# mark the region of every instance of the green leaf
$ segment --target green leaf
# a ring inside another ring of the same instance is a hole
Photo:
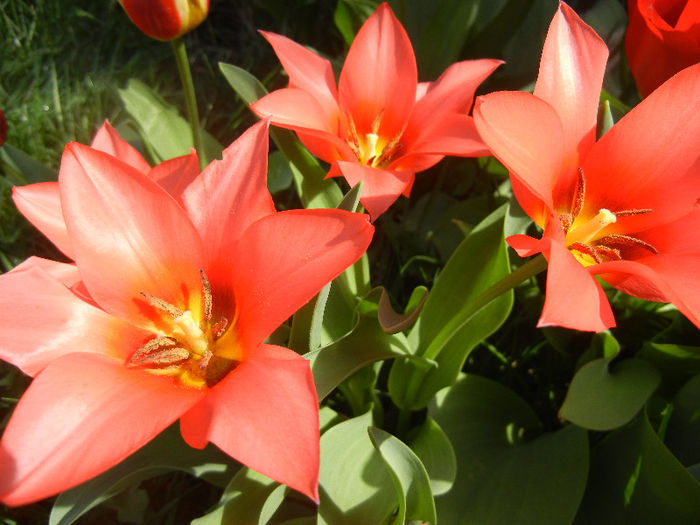
[[[405,338],[398,334],[393,335],[387,334],[383,331],[375,318],[360,314],[357,323],[351,332],[334,342],[304,356],[310,361],[319,400],[321,400],[345,379],[353,373],[369,363],[398,356],[405,356],[410,354]]]
[[[482,221],[458,247],[437,279],[414,328],[409,336],[410,346],[418,349],[416,353],[436,362],[438,366],[426,374],[416,368],[417,363],[408,360],[394,361],[389,378],[389,393],[398,406],[405,409],[418,409],[426,405],[438,390],[453,383],[472,349],[501,326],[509,314],[513,299],[512,291],[506,292],[484,306],[480,297],[489,287],[510,274],[510,268],[503,230],[506,207],[502,206]]]
[[[425,468],[416,454],[406,445],[395,437],[381,429],[370,427],[368,433],[373,445],[381,455],[394,484],[399,504],[399,510],[392,523],[402,525],[407,521],[415,521],[436,523],[435,507],[429,479]]]
[[[131,79],[125,89],[117,90],[126,110],[136,123],[144,144],[148,147],[156,162],[160,162],[176,157],[189,154],[193,144],[191,128],[188,122],[181,116],[175,107],[165,101],[150,88],[139,80]],[[202,139],[207,159],[213,159],[221,156],[222,147],[213,136],[202,130]]]
[[[319,478],[320,502],[319,509],[319,525],[350,525],[384,523],[397,506],[395,491],[390,477],[380,455],[372,445],[367,434],[368,427],[372,425],[371,412],[349,420],[330,428],[321,438],[321,458]]]
[[[270,136],[289,162],[297,190],[303,205],[307,208],[335,208],[342,199],[342,193],[336,184],[330,179],[325,179],[325,171],[300,143],[291,131],[278,128],[270,127]],[[250,104],[268,93],[258,79],[246,71],[231,64],[219,63],[220,69],[231,86],[246,104]]]
[[[654,367],[645,361],[637,359],[628,359],[612,363],[610,359],[596,359],[583,366],[574,376],[560,411],[560,416],[584,428],[595,430],[610,430],[621,426],[632,420],[645,404],[660,382],[660,375]]]
[[[423,287],[414,288],[405,311],[402,315],[398,313],[392,307],[389,296],[383,286],[379,301],[377,314],[379,322],[385,332],[390,333],[397,333],[408,329],[416,320],[428,296],[427,288]]]
[[[268,160],[268,169],[267,186],[270,193],[273,194],[286,189],[289,188],[292,183],[292,174],[287,161],[280,151],[275,151],[270,154]]]
[[[435,400],[429,407],[429,413],[442,427],[452,443],[457,457],[457,475],[454,485],[450,491],[436,498],[438,523],[467,525],[500,524],[536,525],[571,523],[584,492],[588,465],[588,449],[587,434],[584,430],[571,425],[555,432],[541,434],[541,425],[531,408],[515,393],[494,381],[474,375],[461,376],[454,385],[439,392]]]
[[[192,525],[218,525],[228,523],[239,523],[265,525],[284,498],[286,487],[251,469],[243,467],[231,480],[225,489],[220,501],[215,509],[203,516],[192,521]]]
[[[146,479],[175,470],[181,470],[223,486],[230,477],[235,467],[229,457],[212,445],[202,451],[189,447],[182,439],[177,425],[173,425],[144,447],[114,467],[93,479],[59,495],[51,511],[49,525],[67,525],[73,523],[89,510],[122,491],[138,484]]]
[[[606,100],[601,103],[598,114],[598,119],[597,130],[596,134],[598,138],[602,137],[605,133],[611,129],[614,124],[614,121],[609,100]]]
[[[430,479],[431,488],[434,495],[440,495],[448,492],[453,485],[457,474],[457,462],[455,452],[449,439],[442,429],[432,418],[428,416],[411,443],[411,448],[421,460],[427,471]]]
[[[683,465],[688,466],[700,463],[700,448],[698,444],[700,440],[700,375],[696,375],[687,382],[678,392],[673,401],[673,409],[666,432],[666,444],[673,453]]]
[[[3,166],[5,174],[11,178],[15,184],[21,185],[49,181],[57,179],[57,174],[51,169],[41,163],[26,153],[8,144],[4,144],[0,149],[0,165]]]
[[[666,382],[681,386],[689,377],[700,373],[700,346],[692,346],[655,343],[646,341],[636,356],[653,364],[662,374]]]
[[[631,424],[619,429],[613,433],[593,450],[589,478],[585,496],[575,523],[580,525],[587,524],[638,524],[672,523],[683,524],[697,523],[700,516],[700,484],[674,457],[656,435],[644,413]]]

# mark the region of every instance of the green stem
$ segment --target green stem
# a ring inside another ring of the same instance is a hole
[[[447,322],[422,355],[429,359],[435,359],[441,350],[460,329],[493,300],[547,268],[547,261],[541,254],[527,262],[513,272],[494,284],[473,300],[469,302],[454,316]]]
[[[202,142],[195,91],[185,44],[181,37],[172,40],[173,49],[184,92],[187,112],[192,132],[193,143],[199,158],[200,169],[204,169],[208,163]]]

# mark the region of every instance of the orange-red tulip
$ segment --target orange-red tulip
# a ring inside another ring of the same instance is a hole
[[[120,0],[121,5],[133,23],[145,34],[153,38],[165,41],[177,38],[191,31],[201,24],[208,15],[211,0]]]
[[[224,151],[223,160],[214,162],[198,175],[196,155],[175,159],[153,169],[109,127],[104,127],[91,147],[71,143],[65,148],[58,183],[16,188],[15,198],[25,215],[76,262],[71,264],[32,258],[0,278],[0,356],[35,378],[17,405],[0,442],[0,500],[9,505],[21,505],[56,494],[86,480],[117,464],[179,418],[182,436],[192,447],[203,448],[209,441],[244,464],[317,500],[319,437],[317,400],[309,363],[290,349],[262,343],[277,327],[364,252],[374,231],[365,216],[337,210],[296,210],[277,213],[266,187],[267,122],[258,123]]]
[[[337,89],[330,62],[284,36],[266,32],[262,33],[272,46],[289,77],[289,87],[272,92],[250,106],[260,116],[271,116],[273,124],[296,131],[299,138],[312,153],[331,164],[330,176],[343,175],[351,186],[363,181],[361,201],[374,220],[402,194],[409,195],[416,173],[434,165],[446,155],[473,156],[487,155],[488,151],[476,133],[472,119],[468,115],[476,87],[502,63],[497,60],[478,60],[455,63],[446,70],[436,82],[418,84],[416,62],[410,40],[388,5],[384,2],[368,19],[358,32],[346,58]]]
[[[543,252],[549,263],[545,304],[539,326],[557,325],[581,330],[600,331],[615,325],[613,314],[596,275],[626,293],[648,300],[670,302],[700,327],[700,164],[698,154],[700,139],[700,65],[688,68],[665,83],[596,141],[595,128],[601,84],[608,54],[605,44],[569,7],[561,2],[547,35],[534,94],[519,92],[494,93],[478,98],[474,112],[475,123],[483,139],[510,172],[514,194],[525,211],[545,232],[540,240],[520,234],[507,240],[521,257]]]
[[[628,61],[639,90],[642,96],[646,96],[677,72],[700,61],[700,0],[628,0],[629,24],[626,35],[625,44]]]

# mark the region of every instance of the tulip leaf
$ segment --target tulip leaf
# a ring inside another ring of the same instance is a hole
[[[598,117],[597,131],[596,134],[599,139],[601,137],[614,126],[614,121],[609,100],[606,100],[601,103],[599,110]]]
[[[398,525],[402,525],[407,521],[414,521],[436,523],[435,507],[430,482],[427,471],[419,458],[409,447],[397,438],[381,429],[371,427],[367,430],[372,443],[380,454],[394,483],[399,504],[398,512],[392,522]]]
[[[325,178],[325,171],[300,143],[291,131],[274,127],[270,127],[270,136],[279,149],[289,162],[300,199],[306,208],[335,208],[342,199],[342,193],[339,187],[332,181]],[[232,64],[219,63],[220,68],[227,81],[246,104],[250,104],[267,94],[267,90],[257,78],[245,70]]]
[[[367,431],[372,424],[371,412],[348,420],[333,427],[324,433],[320,440],[321,456],[319,479],[320,503],[318,510],[319,516],[318,525],[351,525],[377,523],[385,523],[387,519],[397,507],[397,501],[392,480],[383,463],[381,456],[371,443]]]
[[[468,525],[497,524],[539,525],[544,523],[559,524],[571,523],[584,493],[588,466],[588,443],[586,431],[571,424],[557,431],[543,434],[541,424],[530,407],[515,393],[494,381],[474,375],[462,375],[452,387],[441,390],[429,407],[429,413],[442,428],[453,445],[457,460],[457,475],[452,489],[436,498],[437,517],[439,523]]]
[[[429,475],[432,493],[437,496],[449,491],[455,480],[457,472],[457,462],[454,450],[449,439],[442,429],[432,418],[428,416],[411,443],[411,448],[421,460]]]
[[[610,359],[596,359],[583,366],[574,376],[560,411],[560,416],[584,428],[595,430],[610,430],[621,426],[632,420],[645,404],[660,382],[660,375],[653,365],[639,359],[626,359],[615,363]]]
[[[182,439],[177,425],[173,425],[137,452],[106,472],[82,484],[59,495],[51,511],[49,525],[69,525],[92,508],[124,490],[137,485],[142,481],[175,470],[180,470],[205,479],[213,483],[223,486],[230,477],[235,467],[229,457],[212,445],[202,451],[189,447]]]
[[[669,449],[682,464],[687,466],[700,463],[700,450],[698,446],[700,442],[700,375],[696,375],[687,382],[677,393],[673,401],[673,411],[670,417],[665,438],[665,442]]]
[[[646,416],[643,412],[632,423],[613,432],[593,450],[588,485],[575,524],[604,523],[697,523],[700,515],[700,484],[678,461],[664,445],[652,428]]]
[[[513,300],[512,291],[507,291],[485,305],[481,302],[483,293],[492,285],[510,274],[510,266],[503,231],[506,206],[502,206],[481,222],[457,248],[438,277],[409,337],[410,346],[418,349],[416,353],[436,362],[438,366],[426,373],[416,368],[418,364],[411,360],[398,360],[393,363],[389,379],[389,391],[394,402],[404,409],[418,409],[426,405],[438,390],[453,383],[472,349],[501,326],[510,312]]]
[[[378,320],[384,331],[388,333],[397,333],[408,329],[416,320],[428,296],[426,287],[417,287],[413,291],[405,311],[402,315],[398,313],[392,307],[389,296],[383,287],[378,306]]]
[[[351,332],[334,342],[304,356],[310,361],[319,400],[324,398],[345,379],[365,365],[381,360],[410,354],[405,338],[399,334],[393,335],[387,334],[383,331],[375,318],[359,314],[357,323]]]
[[[689,377],[700,373],[700,347],[694,346],[681,345],[646,342],[638,353],[637,357],[653,364],[662,374],[665,382],[676,384],[680,387]]]
[[[217,525],[225,523],[239,523],[265,525],[283,501],[287,488],[271,479],[244,466],[231,480],[225,489],[219,504],[212,511],[192,521],[192,525]]]
[[[170,105],[145,84],[135,79],[131,79],[125,89],[117,90],[127,112],[135,121],[143,141],[156,162],[160,162],[176,157],[189,154],[193,144],[192,134],[189,122],[181,116],[174,106]],[[202,139],[207,159],[220,158],[223,148],[213,136],[202,129]]]
[[[275,151],[270,154],[268,160],[268,171],[267,184],[269,192],[273,194],[286,189],[292,184],[292,174],[288,164],[288,163],[280,151]]]
[[[58,174],[26,153],[8,144],[4,144],[0,149],[0,165],[4,168],[4,172],[15,184],[20,185],[56,180]]]

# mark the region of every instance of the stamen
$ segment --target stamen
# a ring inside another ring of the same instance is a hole
[[[573,215],[570,213],[565,213],[567,214],[563,214],[559,215],[559,219],[565,234],[566,234],[573,223],[574,219]]]
[[[372,165],[372,160],[376,157],[377,149],[377,144],[379,136],[375,133],[367,133],[366,135],[369,152],[369,158],[367,162],[368,165]]]
[[[574,220],[580,213],[583,207],[585,198],[585,193],[586,187],[583,169],[580,166],[578,169],[578,176],[571,207],[571,215]]]
[[[188,310],[178,317],[173,322],[174,326],[180,329],[185,340],[192,350],[199,355],[204,356],[208,350],[208,345],[206,337],[204,333],[198,325],[193,319],[192,312]]]
[[[627,210],[612,212],[616,217],[639,215],[650,213],[654,210],[651,209],[634,209],[630,210]]]
[[[644,249],[654,254],[659,254],[658,250],[652,245],[637,238],[621,234],[611,234],[599,239],[600,244],[609,245],[614,245],[626,247],[636,247]]]
[[[594,218],[574,229],[570,233],[574,238],[570,240],[574,243],[578,242],[585,243],[595,238],[598,233],[606,227],[616,222],[617,218],[613,213],[603,207]]]
[[[210,283],[206,275],[203,270],[200,270],[203,288],[203,316],[205,321],[208,322],[212,319],[212,311],[213,303],[211,291]]]
[[[138,349],[132,356],[129,361],[128,365],[132,365],[139,364],[141,360],[145,357],[162,348],[174,346],[178,341],[172,337],[162,336],[150,340]]]
[[[130,360],[129,365],[134,366],[134,365],[149,366],[160,368],[164,368],[179,364],[190,358],[190,354],[188,350],[183,347],[170,347],[145,356],[137,362]]]
[[[374,165],[378,166],[382,166],[389,163],[395,155],[403,146],[399,141],[401,137],[400,133],[393,138],[392,138],[390,142],[386,144],[379,158],[375,161]]]
[[[150,305],[170,315],[173,319],[178,317],[182,315],[183,311],[167,302],[161,299],[151,295],[144,292],[139,292],[147,301]]]
[[[375,135],[379,133],[378,132],[381,121],[384,112],[383,108],[376,117],[372,124],[371,133]]]
[[[214,340],[219,339],[225,332],[228,325],[228,320],[226,317],[222,317],[220,320],[215,323],[212,327],[212,332]]]
[[[595,248],[587,244],[580,242],[576,242],[567,247],[571,250],[574,250],[586,255],[590,256],[597,263],[602,262]]]
[[[599,256],[600,262],[614,260],[622,260],[620,250],[603,245],[595,246],[596,254]]]

